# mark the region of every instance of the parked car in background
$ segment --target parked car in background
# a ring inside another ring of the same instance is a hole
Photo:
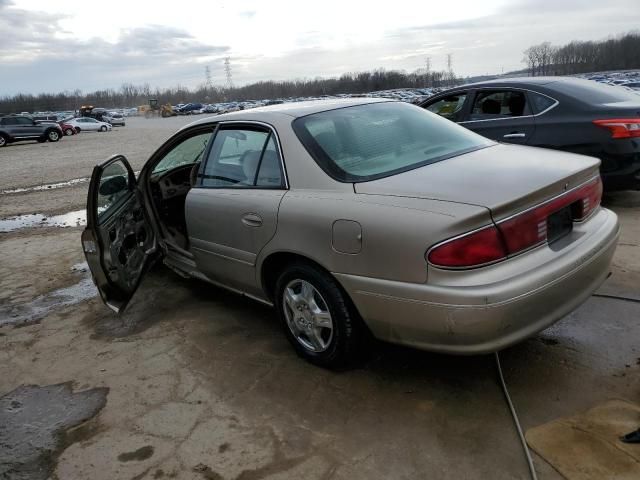
[[[89,117],[72,118],[65,123],[67,123],[75,128],[78,133],[82,131],[100,131],[104,132],[112,130],[112,125],[106,122],[99,121],[93,118]]]
[[[87,198],[87,226],[82,235],[83,250],[103,300],[115,311],[123,311],[151,262],[158,258],[183,275],[203,279],[275,306],[287,337],[300,356],[320,366],[337,367],[354,358],[367,329],[380,339],[438,352],[468,354],[497,351],[535,334],[578,307],[607,278],[619,231],[616,214],[600,207],[601,183],[596,158],[549,150],[498,144],[409,103],[371,99],[349,99],[287,104],[209,117],[182,128],[151,155],[137,178],[125,157],[116,155],[94,169]]]
[[[640,189],[640,96],[621,88],[572,77],[532,77],[494,80],[461,86],[440,93],[424,101],[421,106],[488,138],[502,142],[550,148],[597,157],[601,160],[601,172],[605,189],[610,190]]]
[[[174,111],[180,115],[187,115],[199,113],[202,108],[203,108],[203,104],[199,103],[187,103],[187,104],[174,108]]]
[[[27,140],[36,140],[39,142],[57,142],[63,134],[62,130],[58,124],[54,122],[46,122],[40,123],[27,116],[19,116],[15,115],[0,118],[0,148],[10,143]]]
[[[103,121],[107,122],[113,126],[125,126],[125,120],[122,114],[115,112],[110,112],[105,115],[103,115]]]
[[[78,130],[71,124],[64,121],[57,122],[61,128],[64,135],[69,136],[74,135],[78,133]]]

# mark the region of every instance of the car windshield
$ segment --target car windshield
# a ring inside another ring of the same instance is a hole
[[[344,182],[361,182],[380,178],[416,168],[468,152],[493,145],[493,142],[449,121],[418,107],[398,102],[387,102],[355,106],[317,113],[294,120],[293,128],[301,141],[318,164],[334,179]]]

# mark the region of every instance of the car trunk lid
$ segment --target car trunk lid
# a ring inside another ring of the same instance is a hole
[[[496,145],[399,174],[369,182],[355,183],[354,188],[356,193],[421,198],[469,204],[489,208],[495,222],[539,204],[572,189],[597,175],[600,161],[595,158],[538,148],[510,145]]]

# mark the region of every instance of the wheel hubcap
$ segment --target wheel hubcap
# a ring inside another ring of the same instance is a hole
[[[301,279],[292,280],[285,288],[283,295],[283,308],[288,327],[300,345],[312,352],[319,353],[325,351],[329,346],[333,337],[333,321],[326,302],[317,289],[310,283]]]

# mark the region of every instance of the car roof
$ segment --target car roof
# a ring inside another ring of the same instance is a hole
[[[490,87],[494,86],[513,87],[523,87],[539,85],[548,85],[554,83],[579,84],[592,83],[592,81],[580,78],[572,77],[546,76],[542,76],[538,77],[521,77],[501,78],[466,84],[455,88],[455,89],[474,87]]]
[[[271,114],[278,114],[285,115],[296,118],[316,113],[359,105],[394,101],[387,99],[365,98],[349,98],[345,99],[338,99],[318,100],[298,102],[291,102],[266,106],[223,114],[193,122],[190,126],[213,121],[236,120],[248,120],[259,121],[263,116],[267,117]]]

